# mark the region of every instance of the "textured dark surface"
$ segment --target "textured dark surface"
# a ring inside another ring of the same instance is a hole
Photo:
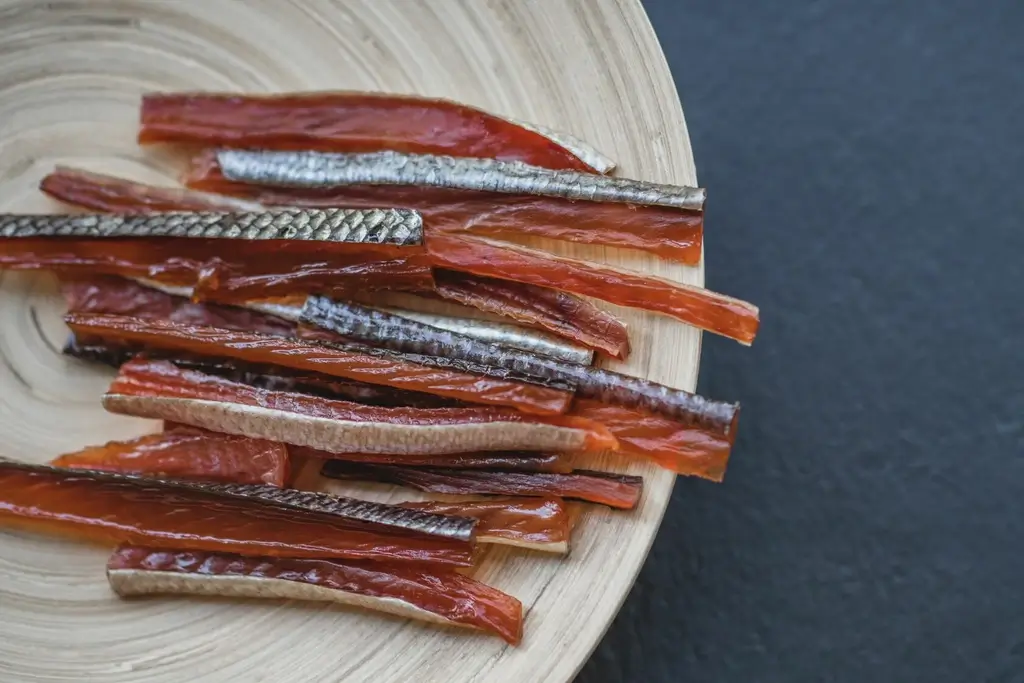
[[[770,2],[647,0],[646,6],[668,56],[686,111],[701,183],[709,188],[707,235],[708,286],[759,303],[764,326],[751,350],[705,334],[700,390],[711,396],[744,402],[739,439],[724,485],[681,479],[652,554],[617,620],[577,681],[581,683],[616,681],[719,683],[842,681],[959,683],[1024,682],[1024,189],[1024,4],[1009,0],[984,3]]]

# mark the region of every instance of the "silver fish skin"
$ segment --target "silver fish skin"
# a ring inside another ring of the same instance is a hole
[[[423,243],[423,224],[419,212],[403,209],[283,209],[253,212],[176,212],[122,215],[115,214],[37,215],[0,214],[0,238],[70,237],[77,238],[137,238],[154,237],[259,240],[295,240],[343,243],[364,243],[415,246]]]
[[[660,206],[702,212],[706,196],[706,189],[662,184],[573,171],[551,170],[519,162],[445,156],[407,154],[391,151],[360,154],[240,150],[227,149],[216,152],[223,174],[230,180],[254,184],[309,188],[355,185],[417,185],[456,189],[545,196],[573,200]]]
[[[336,515],[347,519],[391,527],[396,529],[468,542],[473,542],[476,518],[443,515],[404,508],[397,506],[322,493],[279,488],[274,486],[254,484],[222,484],[176,481],[174,483],[228,495],[260,500],[288,507]]]
[[[440,356],[488,367],[497,366],[514,373],[520,381],[535,382],[543,381],[573,388],[578,396],[663,414],[688,424],[701,425],[728,436],[739,409],[738,405],[712,400],[680,389],[676,389],[643,379],[599,368],[566,363],[517,350],[512,351],[495,344],[487,344],[460,334],[398,317],[384,311],[312,295],[307,299],[302,316],[303,322],[324,328],[360,342],[384,347],[396,353],[422,354],[428,357]]]
[[[594,354],[593,350],[566,343],[551,335],[514,325],[454,316],[441,315],[388,306],[369,306],[372,308],[434,327],[470,337],[483,342],[514,348],[569,363],[580,365],[592,365]]]

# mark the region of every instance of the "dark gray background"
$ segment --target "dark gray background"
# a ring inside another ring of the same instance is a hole
[[[577,681],[759,683],[812,681],[968,683],[1024,681],[1024,165],[1024,2],[892,2],[798,2],[645,0],[683,100],[701,184],[709,188],[706,240],[708,287],[753,301],[762,307],[762,330],[752,349],[705,335],[700,392],[744,403],[740,434],[724,485],[681,479],[649,560],[617,620]]]

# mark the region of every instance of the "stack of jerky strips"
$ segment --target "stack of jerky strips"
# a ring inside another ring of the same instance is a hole
[[[381,94],[319,93],[270,96],[159,94],[143,98],[140,142],[205,148],[188,167],[184,188],[157,187],[61,167],[41,181],[44,193],[95,214],[0,216],[0,268],[55,271],[62,279],[72,336],[65,353],[118,368],[102,404],[111,412],[165,421],[163,432],[65,454],[46,467],[0,460],[0,519],[46,531],[71,527],[77,537],[119,546],[108,563],[108,578],[117,594],[190,593],[337,601],[490,632],[516,644],[522,637],[520,601],[455,570],[473,565],[478,544],[498,543],[559,554],[569,551],[568,500],[632,510],[642,496],[642,478],[576,468],[592,452],[647,458],[678,473],[721,480],[736,431],[738,407],[594,366],[595,353],[625,360],[630,342],[624,325],[589,299],[656,312],[749,345],[758,329],[758,311],[747,303],[699,288],[528,248],[509,240],[530,236],[633,249],[696,266],[701,258],[704,190],[610,177],[613,162],[572,137],[447,101]],[[296,489],[296,463],[316,463],[316,488],[338,479],[388,483],[446,498],[389,505]]]

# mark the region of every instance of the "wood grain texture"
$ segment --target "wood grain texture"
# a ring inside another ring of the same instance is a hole
[[[104,0],[52,3],[0,0],[0,211],[53,211],[58,208],[35,189],[39,179],[59,162],[155,182],[171,182],[177,172],[176,159],[166,151],[138,148],[134,142],[139,96],[146,90],[204,89],[254,92],[338,88],[420,93],[448,97],[578,135],[619,161],[621,176],[692,185],[696,179],[680,104],[656,38],[637,0],[436,0],[428,1],[200,0],[169,3]],[[520,598],[527,610],[525,643],[513,649],[492,638],[424,626],[395,618],[318,605],[166,599],[118,601],[106,585],[103,569],[108,550],[17,533],[0,532],[0,680],[101,679],[107,681],[249,680],[300,681],[569,681],[600,638],[635,578],[663,515],[674,477],[664,471],[608,456],[593,464],[644,475],[649,485],[635,514],[587,508],[574,535],[571,554],[563,560],[493,547],[475,576]],[[155,424],[103,413],[99,399],[111,375],[61,357],[63,308],[52,277],[0,273],[0,428],[4,436],[3,455],[39,462],[88,444],[150,432]],[[701,336],[682,324],[634,311],[616,310],[631,326],[634,352],[630,362],[612,366],[687,390],[695,386]],[[559,253],[585,256],[700,285],[703,268],[687,268],[633,253],[534,241]],[[380,486],[360,491],[379,500],[411,499],[407,492]],[[352,491],[306,471],[303,479],[333,490]]]

